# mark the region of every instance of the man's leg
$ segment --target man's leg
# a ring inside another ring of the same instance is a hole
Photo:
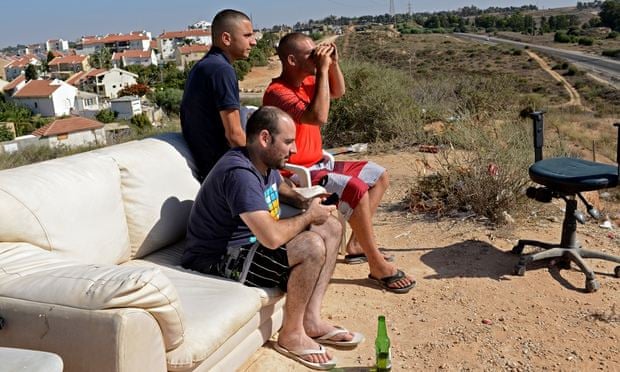
[[[322,302],[333,273],[337,257],[339,245],[342,233],[342,228],[340,223],[337,219],[332,217],[325,223],[321,225],[312,225],[311,231],[320,235],[324,242],[326,250],[326,257],[325,264],[320,272],[317,284],[306,309],[304,324],[305,331],[311,337],[320,337],[334,330],[334,326],[322,320],[320,314]],[[334,336],[332,340],[343,340],[348,341],[352,339],[353,335],[349,333],[341,333]]]
[[[359,202],[355,208],[349,219],[349,223],[367,257],[371,276],[375,278],[381,278],[394,275],[398,272],[395,265],[385,261],[383,254],[379,250],[374,237],[374,232],[371,220],[371,213],[368,193],[366,193]],[[408,275],[403,278],[389,285],[393,288],[403,288],[408,286],[413,282],[413,278]]]
[[[334,268],[326,269],[327,251],[323,238],[317,232],[306,231],[291,240],[286,246],[290,271],[287,289],[287,296],[284,308],[284,315],[283,326],[279,333],[278,344],[288,350],[297,351],[311,349],[319,349],[319,344],[312,339],[306,332],[304,326],[305,313],[317,286],[321,273],[325,270],[331,274]],[[316,363],[327,363],[332,357],[328,351],[326,354],[313,354],[305,356],[304,359]]]
[[[389,186],[389,180],[388,175],[386,170],[381,175],[377,181],[373,186],[369,188],[368,192],[369,200],[369,206],[371,214],[371,220],[373,218],[385,192]],[[361,253],[363,250],[356,238],[354,231],[352,233],[346,247],[346,251],[350,254],[354,254]]]

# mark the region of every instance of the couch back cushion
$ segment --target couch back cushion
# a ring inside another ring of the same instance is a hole
[[[109,264],[121,263],[128,259],[130,251],[128,229],[122,201],[120,182],[120,173],[116,164],[111,158],[89,153],[85,153],[67,157],[16,168],[0,171],[0,242],[26,242],[65,257],[74,259],[84,263]]]
[[[180,240],[185,236],[189,214],[200,185],[192,173],[193,161],[186,145],[180,133],[171,133],[155,138],[150,138],[101,149],[95,152],[112,157],[117,163],[121,173],[121,190],[127,218],[131,248],[131,258],[140,258]]]

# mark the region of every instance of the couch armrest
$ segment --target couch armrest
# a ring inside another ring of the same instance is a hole
[[[61,356],[66,371],[96,372],[101,371],[120,372],[141,371],[166,372],[166,358],[160,326],[149,313],[141,309],[132,308],[103,310],[87,310],[36,302],[0,297],[0,316],[6,321],[0,332],[0,346],[26,348],[51,352]]]
[[[155,268],[123,267],[112,265],[87,265],[60,259],[52,253],[26,243],[0,243],[0,296],[24,300],[65,306],[88,310],[99,310],[119,308],[138,308],[143,309],[152,315],[160,326],[166,350],[173,349],[183,343],[184,331],[184,322],[176,290],[168,278]]]

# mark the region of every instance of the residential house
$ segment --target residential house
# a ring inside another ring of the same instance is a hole
[[[2,57],[0,57],[0,79],[8,80],[5,73],[5,67],[13,61],[13,60],[8,58]]]
[[[9,98],[17,104],[27,107],[35,113],[44,116],[62,116],[71,114],[74,107],[77,88],[57,79],[52,80],[30,80],[20,89]]]
[[[73,75],[77,72],[90,70],[90,66],[89,61],[87,56],[81,55],[69,55],[62,57],[57,57],[50,61],[48,65],[49,71],[52,77],[57,78],[65,79]]]
[[[61,39],[50,39],[52,40],[47,40],[45,44],[47,52],[54,51],[66,52],[69,51],[69,46],[68,41]]]
[[[0,79],[0,92],[4,91],[4,87],[10,84],[9,83],[9,82],[1,78]]]
[[[40,70],[42,64],[40,60],[33,54],[27,54],[17,59],[6,65],[4,69],[6,80],[11,81],[17,77],[24,73],[28,65],[33,65]]]
[[[78,91],[75,100],[74,113],[78,115],[83,117],[94,118],[99,111],[103,108],[100,102],[98,94],[82,91]]]
[[[140,99],[138,96],[125,96],[114,99],[110,101],[111,106],[110,109],[116,114],[116,118],[126,120],[130,119],[135,115],[142,114],[142,109]]]
[[[197,61],[203,58],[206,53],[210,50],[210,45],[192,44],[194,45],[179,46],[175,52],[176,64],[184,68],[188,66],[190,62]]]
[[[173,60],[175,57],[175,52],[177,47],[189,44],[197,44],[208,45],[212,44],[212,36],[210,30],[200,29],[189,29],[189,30],[169,32],[165,32],[158,36],[157,40],[159,48],[158,48],[163,60]]]
[[[105,48],[106,48],[112,52],[119,52],[125,50],[140,50],[144,51],[149,50],[150,46],[151,35],[150,32],[142,31],[138,31],[127,34],[111,34],[101,37],[83,37],[81,40],[81,44],[77,49],[78,53],[81,54],[91,55]]]
[[[39,137],[39,142],[46,142],[49,147],[65,146],[70,147],[93,144],[102,145],[106,145],[106,139],[103,122],[77,116],[63,119],[58,119],[34,131],[32,134]]]
[[[31,44],[23,48],[18,49],[18,50],[17,54],[20,56],[24,56],[30,54],[32,54],[41,57],[45,56],[46,52],[47,52],[46,47],[44,43],[38,43],[34,44]]]
[[[9,83],[8,84],[3,86],[2,89],[4,91],[5,95],[9,97],[13,95],[19,90],[26,84],[26,80],[25,75],[20,75],[20,76],[13,80]]]
[[[140,65],[146,67],[150,65],[157,65],[157,59],[155,54],[153,50],[141,51],[143,50],[126,50],[121,52],[117,52],[112,55],[112,62],[115,66],[119,66],[124,67],[131,65]]]
[[[78,77],[80,82],[78,86],[83,90],[95,93],[108,98],[116,98],[119,91],[126,87],[136,84],[137,82],[138,75],[122,69],[115,67],[111,69],[95,69],[90,71],[81,77]],[[71,81],[75,81],[75,77],[70,77]]]

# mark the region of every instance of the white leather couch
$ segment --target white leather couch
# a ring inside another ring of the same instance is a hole
[[[65,371],[158,371],[213,370],[230,371],[237,368],[281,327],[283,301],[281,293],[246,287],[237,283],[183,269],[180,264],[188,215],[199,185],[193,176],[191,156],[181,135],[177,133],[127,143],[85,153],[8,170],[0,171],[0,318],[0,346],[47,351],[58,354],[64,362]]]

